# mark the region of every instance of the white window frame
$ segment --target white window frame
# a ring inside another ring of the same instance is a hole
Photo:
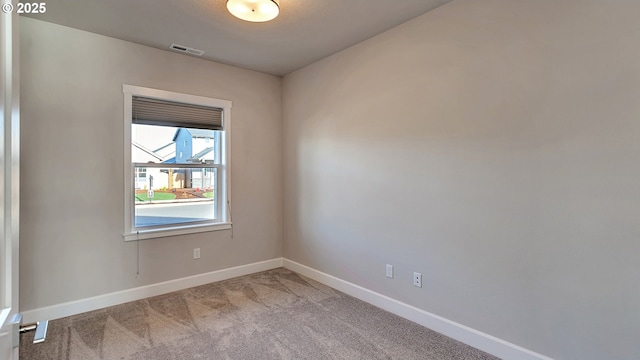
[[[229,212],[231,188],[230,169],[231,111],[232,101],[180,93],[131,85],[123,84],[124,104],[124,221],[125,227],[123,236],[125,241],[131,241],[196,233],[231,229],[232,224]],[[220,173],[217,175],[221,178],[222,187],[219,191],[221,205],[222,210],[218,219],[206,223],[190,224],[180,223],[160,228],[136,229],[134,222],[134,168],[131,156],[132,104],[134,96],[219,108],[223,110],[224,128],[221,135],[221,150]]]

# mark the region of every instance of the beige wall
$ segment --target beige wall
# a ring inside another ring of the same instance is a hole
[[[640,359],[640,260],[640,160],[640,48],[639,1],[565,1],[457,0],[394,29],[284,77],[283,87],[285,191],[285,257],[556,359]],[[411,287],[412,271],[423,272],[423,289]],[[395,279],[384,277],[386,263],[395,265]]]
[[[21,18],[22,151],[20,289],[22,311],[245,264],[282,257],[281,78],[134,44],[27,18]],[[128,84],[218,98],[232,101],[232,193],[234,236],[225,231],[140,241],[140,275],[136,277],[137,243],[123,241],[123,149],[123,99],[122,84]],[[191,256],[195,247],[201,248],[202,259],[193,260]]]
[[[640,330],[640,240],[639,152],[640,28],[637,24],[640,3],[633,1],[568,0],[564,1],[457,0],[419,18],[294,73],[283,79],[121,41],[21,17],[22,143],[20,305],[23,311],[282,256],[556,359],[637,359],[640,353],[636,338]],[[123,153],[122,83],[233,100],[232,172],[234,240],[227,231],[140,242],[140,275],[136,276],[137,243],[123,241]],[[411,287],[411,272],[423,272],[423,289]],[[395,264],[395,279],[384,278],[385,263]],[[202,248],[202,260],[191,260],[194,247]],[[284,254],[282,248],[284,199]]]

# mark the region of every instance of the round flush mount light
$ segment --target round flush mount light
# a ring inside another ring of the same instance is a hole
[[[279,15],[279,5],[277,0],[228,0],[226,5],[229,12],[233,15],[243,20],[251,22],[263,22],[270,21]]]

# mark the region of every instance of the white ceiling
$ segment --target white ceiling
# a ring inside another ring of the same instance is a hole
[[[173,43],[205,51],[204,58],[215,61],[280,76],[284,75],[387,30],[452,0],[280,0],[281,13],[275,20],[265,23],[250,23],[237,19],[226,11],[226,0],[52,0],[47,2],[46,13],[30,16],[42,20],[166,50]]]

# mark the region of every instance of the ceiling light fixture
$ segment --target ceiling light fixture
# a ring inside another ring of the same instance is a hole
[[[227,0],[227,10],[233,15],[243,20],[251,22],[263,22],[270,21],[279,15],[279,5],[277,0]]]

